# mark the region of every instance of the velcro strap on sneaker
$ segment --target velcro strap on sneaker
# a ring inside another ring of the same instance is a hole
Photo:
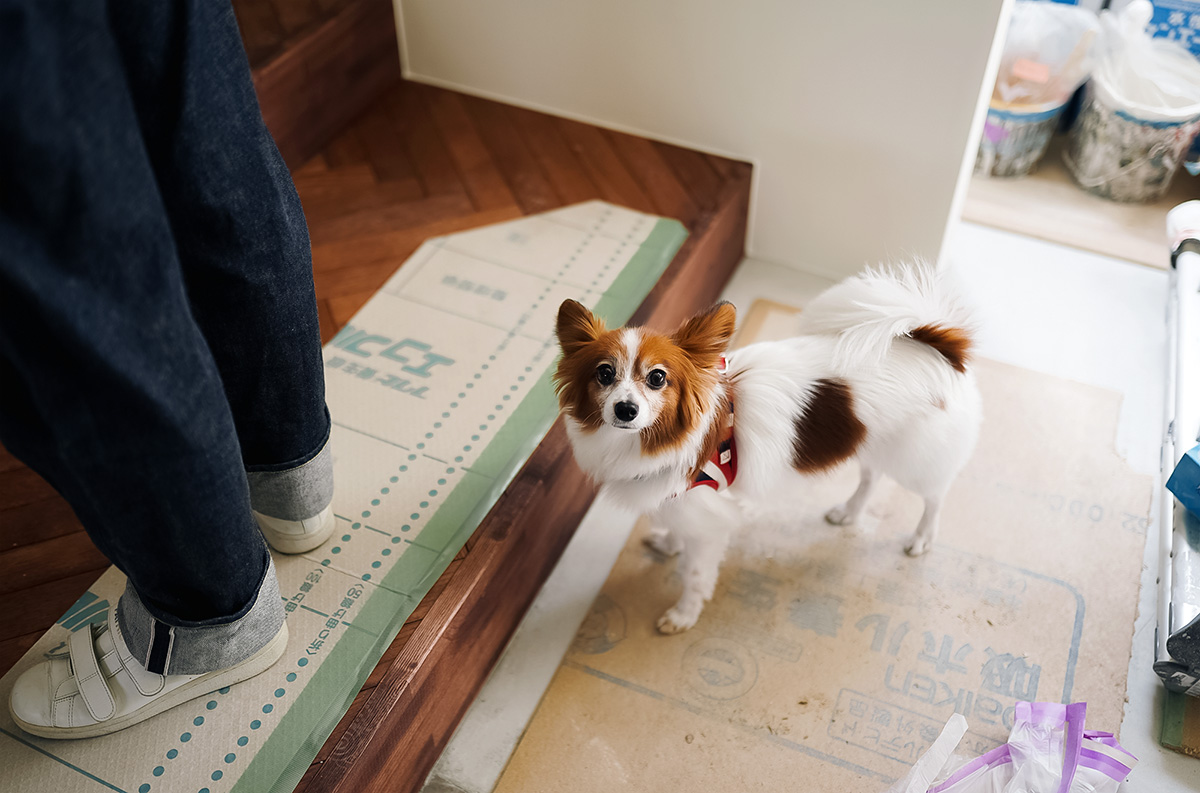
[[[72,634],[68,643],[72,666],[81,696],[92,718],[99,722],[105,721],[115,716],[115,703],[95,654],[92,626],[86,626]]]

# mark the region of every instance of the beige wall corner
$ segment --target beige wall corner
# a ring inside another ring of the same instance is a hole
[[[989,72],[989,57],[1005,0],[922,0],[918,2],[800,3],[777,0],[659,0],[653,3],[630,0],[510,0],[501,4],[463,0],[396,0],[405,77],[754,162],[756,183],[749,238],[751,255],[836,277],[881,259],[912,255],[937,258],[963,171],[963,154],[977,121],[981,90]]]

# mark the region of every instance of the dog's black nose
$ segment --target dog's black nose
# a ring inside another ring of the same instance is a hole
[[[633,421],[638,414],[638,407],[635,403],[629,402],[617,402],[614,407],[614,412],[618,420],[625,422]]]

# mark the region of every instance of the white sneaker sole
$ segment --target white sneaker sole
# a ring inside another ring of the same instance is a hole
[[[130,713],[102,722],[74,727],[55,727],[27,723],[15,715],[9,706],[10,714],[18,726],[26,732],[39,737],[51,739],[73,739],[95,737],[112,733],[124,729],[186,702],[251,678],[269,669],[285,652],[288,640],[288,631],[286,621],[274,638],[265,646],[249,658],[230,668],[202,675],[173,689]]]
[[[333,533],[336,523],[336,519],[332,511],[332,506],[328,506],[317,515],[303,521],[288,521],[267,516],[255,511],[254,516],[268,544],[277,551],[286,554],[298,554],[310,551],[325,543]]]

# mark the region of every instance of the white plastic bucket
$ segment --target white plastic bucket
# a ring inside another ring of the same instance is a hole
[[[1066,103],[1035,106],[1022,106],[1018,105],[998,106],[994,102],[989,108],[975,164],[975,173],[985,176],[1015,177],[1029,174],[1044,155]]]
[[[1172,110],[1156,109],[1125,100],[1112,89],[1101,74],[1097,73],[1088,84],[1080,114],[1072,130],[1068,147],[1063,153],[1067,166],[1078,185],[1092,193],[1120,202],[1149,202],[1161,197],[1168,189],[1173,177],[1200,128],[1200,104]]]

